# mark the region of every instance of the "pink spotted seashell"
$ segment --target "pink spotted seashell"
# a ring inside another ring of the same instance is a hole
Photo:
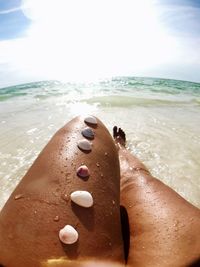
[[[90,174],[89,171],[88,167],[85,165],[80,166],[77,170],[77,175],[80,177],[84,178],[89,177]]]
[[[78,239],[78,233],[71,225],[67,225],[59,231],[59,237],[61,241],[65,244],[71,244],[75,243]]]

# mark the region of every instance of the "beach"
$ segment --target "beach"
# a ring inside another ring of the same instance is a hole
[[[168,185],[190,202],[200,208],[200,167],[199,163],[200,157],[200,84],[188,82],[162,79],[127,77],[118,77],[97,82],[79,83],[64,83],[57,81],[47,81],[14,86],[0,89],[0,205],[1,209],[15,187],[34,161],[37,156],[56,131],[75,116],[89,114],[96,116],[105,124],[111,133],[114,125],[121,127],[126,133],[127,139],[127,148],[147,166],[153,175]]]

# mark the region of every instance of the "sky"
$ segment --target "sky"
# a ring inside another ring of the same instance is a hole
[[[167,78],[200,82],[200,0],[0,0],[0,88],[2,87],[34,81],[48,80],[73,81],[89,81],[116,76],[134,76]]]

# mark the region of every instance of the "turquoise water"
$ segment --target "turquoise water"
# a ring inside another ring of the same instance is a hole
[[[0,89],[0,198],[0,209],[14,188],[42,149],[54,133],[67,122],[75,116],[81,114],[94,114],[102,120],[111,132],[114,125],[118,125],[126,131],[129,150],[146,164],[154,175],[166,183],[195,205],[200,207],[200,167],[199,163],[200,155],[200,84],[188,82],[162,79],[126,77],[118,77],[113,79],[103,80],[98,82],[78,83],[62,83],[58,81],[46,81],[14,86]]]
[[[107,80],[102,81],[95,83],[63,83],[56,81],[48,81],[32,83],[14,86],[0,89],[0,101],[4,101],[11,98],[16,97],[32,97],[38,99],[42,99],[50,97],[55,96],[65,95],[74,96],[71,100],[75,100],[77,95],[84,99],[84,94],[88,95],[89,93],[92,97],[101,96],[129,96],[130,98],[130,93],[134,94],[131,99],[133,100],[133,96],[138,96],[141,94],[145,96],[149,100],[155,97],[165,102],[167,96],[169,101],[172,100],[177,100],[179,103],[178,98],[189,97],[181,100],[185,101],[196,100],[199,104],[200,96],[200,84],[190,82],[164,79],[144,78],[122,77]],[[135,103],[129,100],[128,104],[133,104]],[[173,99],[170,96],[178,97]],[[114,104],[116,103],[114,99]],[[123,101],[120,103],[123,104]],[[102,104],[104,104],[102,100]]]

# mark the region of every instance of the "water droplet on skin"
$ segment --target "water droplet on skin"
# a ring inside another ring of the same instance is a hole
[[[58,222],[60,218],[59,218],[58,214],[57,216],[55,216],[53,220],[56,222]]]
[[[97,165],[95,166],[100,167],[100,164],[98,163],[95,164]]]
[[[63,194],[62,197],[65,201],[69,201],[69,196],[67,194]]]
[[[106,152],[103,154],[106,156],[109,154]]]
[[[22,194],[18,194],[13,198],[16,200],[20,199],[24,196]]]
[[[180,226],[181,228],[185,227],[185,224],[183,222]]]
[[[180,222],[177,220],[176,219],[173,226],[177,227],[178,226]]]
[[[51,193],[56,197],[60,195],[58,194],[60,193],[56,192]]]

